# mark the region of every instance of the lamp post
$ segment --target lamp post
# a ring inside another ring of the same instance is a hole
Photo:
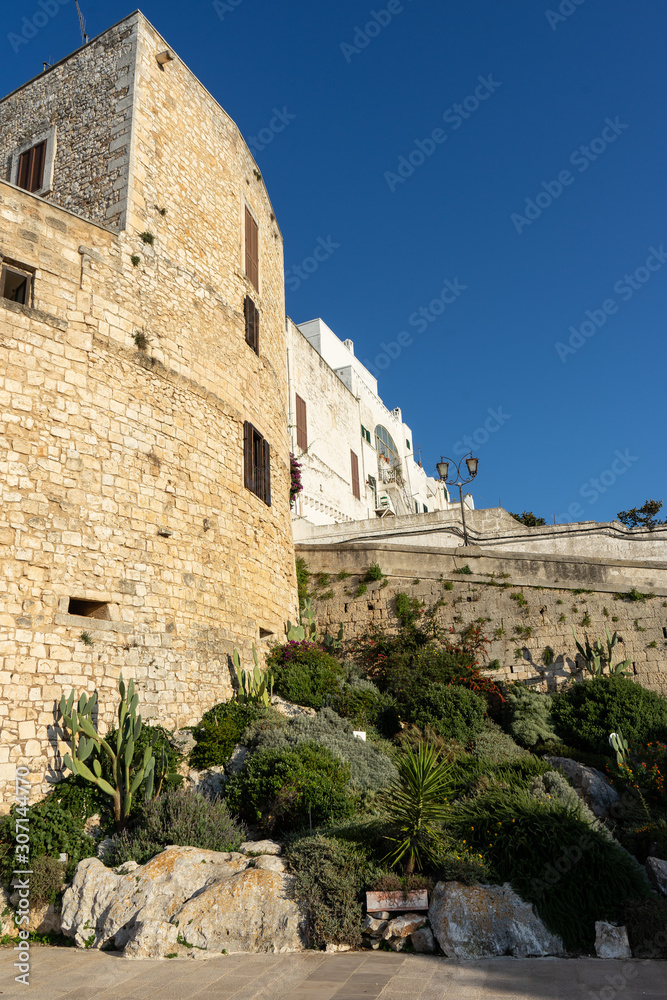
[[[468,479],[461,479],[460,466],[464,459],[462,459],[458,464],[441,456],[441,460],[436,466],[440,481],[449,486],[458,486],[460,495],[460,502],[463,526],[464,546],[468,546],[469,544],[466,525],[462,490],[462,486],[468,484],[473,481],[477,474],[478,468],[478,459],[472,456],[472,452],[465,459],[469,475]],[[449,478],[449,468],[452,464],[456,470],[456,478]]]

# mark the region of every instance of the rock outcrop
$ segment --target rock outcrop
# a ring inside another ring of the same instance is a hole
[[[96,858],[85,859],[78,865],[72,885],[64,894],[62,912],[62,930],[81,946],[100,948],[111,945],[132,957],[162,957],[187,951],[196,956],[208,951],[285,953],[304,950],[305,916],[291,894],[294,877],[276,869],[282,865],[273,854],[254,859],[239,853],[226,853],[171,846],[142,866],[137,866],[123,874],[108,869]]]
[[[608,816],[613,808],[620,800],[619,794],[610,784],[604,774],[595,768],[583,765],[569,758],[549,756],[544,759],[562,771],[571,782],[578,794],[590,808],[596,817],[601,818]]]
[[[507,955],[517,957],[565,955],[562,941],[548,930],[529,904],[520,899],[507,883],[503,886],[467,885],[456,882],[440,882],[435,885],[428,914],[431,928],[445,956],[468,960]]]
[[[653,857],[649,857],[646,862],[645,866],[648,877],[652,885],[662,894],[667,896],[667,861]]]

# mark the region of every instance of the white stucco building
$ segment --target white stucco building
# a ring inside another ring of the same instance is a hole
[[[403,420],[400,408],[389,410],[379,397],[377,381],[355,356],[352,340],[341,341],[320,318],[297,325],[287,318],[288,413],[291,449],[302,465],[303,490],[295,502],[292,519],[322,525],[446,510],[453,506],[443,484],[428,476],[414,455],[412,430]],[[468,506],[472,507],[472,497],[467,497]]]

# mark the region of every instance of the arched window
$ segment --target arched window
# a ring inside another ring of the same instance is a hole
[[[392,466],[398,462],[399,458],[398,450],[391,436],[384,426],[378,424],[375,429],[375,441],[378,454],[383,456],[388,462]]]

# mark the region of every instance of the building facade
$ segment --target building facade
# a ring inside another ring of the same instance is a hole
[[[454,507],[444,485],[428,475],[415,455],[412,430],[403,420],[400,408],[389,410],[379,397],[377,381],[355,355],[352,340],[342,341],[320,318],[297,325],[287,319],[287,336],[289,419],[291,447],[302,467],[302,492],[296,500],[293,513],[295,537],[300,537],[301,524],[323,525],[405,515],[421,515]],[[472,509],[472,496],[467,496],[468,506]]]
[[[290,482],[282,237],[260,174],[236,125],[138,11],[0,101],[0,598],[0,795],[12,786],[17,762],[30,766],[34,783],[58,774],[62,757],[56,708],[62,693],[98,690],[102,726],[112,724],[118,675],[137,680],[143,715],[171,728],[190,724],[232,692],[228,656],[236,645],[248,661],[252,642],[262,644],[298,611],[288,493]]]

